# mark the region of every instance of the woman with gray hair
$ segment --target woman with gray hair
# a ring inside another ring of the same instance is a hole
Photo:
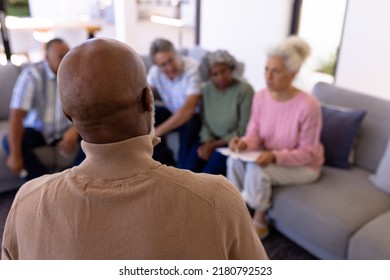
[[[219,147],[226,147],[233,137],[240,137],[245,134],[247,123],[249,119],[252,100],[254,93],[253,88],[246,82],[234,76],[234,71],[238,65],[236,59],[225,50],[218,50],[207,54],[203,58],[200,67],[201,77],[205,83],[201,90],[202,96],[201,114],[202,120],[202,125],[200,133],[200,142],[194,146],[184,166],[184,168],[197,172],[201,172],[213,174],[226,174],[226,157],[215,150]]]
[[[310,46],[299,37],[293,36],[288,38],[279,45],[269,51],[265,69],[265,78],[267,87],[255,95],[253,102],[251,115],[246,134],[243,138],[235,137],[230,141],[229,146],[232,150],[262,150],[255,162],[245,162],[231,158],[228,159],[227,177],[240,191],[248,205],[255,210],[253,218],[254,224],[261,239],[266,237],[269,232],[265,215],[267,210],[271,205],[272,186],[308,183],[315,181],[319,176],[324,159],[323,148],[320,142],[320,133],[322,126],[322,121],[319,103],[314,97],[294,87],[292,83],[301,66],[310,53]]]

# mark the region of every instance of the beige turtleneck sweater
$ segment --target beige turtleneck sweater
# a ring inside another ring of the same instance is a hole
[[[224,177],[204,174],[198,174],[162,165],[151,158],[154,140],[153,136],[141,136],[116,143],[106,144],[93,144],[81,142],[87,158],[80,166],[56,174],[40,177],[25,184],[18,192],[11,209],[5,227],[2,248],[2,259],[266,259],[267,255],[253,228],[251,219],[239,192]]]

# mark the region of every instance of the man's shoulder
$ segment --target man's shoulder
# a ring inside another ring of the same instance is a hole
[[[214,203],[222,197],[236,197],[233,199],[241,198],[241,197],[238,191],[227,179],[227,178],[221,175],[214,175],[202,173],[195,173],[188,170],[174,168],[174,167],[161,166],[161,167],[155,170],[155,171],[173,186],[177,187],[178,191],[183,191],[199,197],[210,202],[210,203]]]
[[[43,70],[45,66],[45,61],[40,61],[38,62],[29,62],[22,65],[21,66],[22,71],[40,70]]]
[[[56,187],[52,187],[55,185],[65,177],[69,170],[66,170],[61,172],[42,176],[29,181],[22,185],[17,194],[15,201],[17,203],[25,203],[29,204],[30,203],[35,204],[36,200],[39,200],[43,195],[47,195],[47,193],[53,191],[57,191]]]
[[[148,71],[148,74],[146,75],[150,76],[154,76],[158,75],[162,73],[159,69],[159,67],[157,65],[153,64]]]
[[[37,79],[44,75],[45,63],[44,61],[40,61],[40,62],[31,63],[27,63],[21,66],[21,75],[19,76],[26,76]]]
[[[199,66],[199,62],[193,58],[192,58],[188,56],[182,56],[181,58],[183,62],[185,72],[190,71],[198,71]]]

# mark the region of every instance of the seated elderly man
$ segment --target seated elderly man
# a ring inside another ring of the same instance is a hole
[[[34,149],[43,146],[54,146],[59,144],[62,156],[68,156],[78,149],[79,137],[77,131],[64,115],[62,109],[60,98],[57,87],[57,70],[62,59],[69,50],[68,44],[59,38],[54,38],[46,44],[46,55],[45,60],[28,66],[21,73],[15,85],[10,106],[9,129],[8,135],[3,140],[3,145],[5,150],[8,154],[7,161],[7,166],[17,175],[24,177],[28,180],[33,179],[42,175],[49,173],[47,167],[42,163],[34,152]],[[84,157],[81,151],[73,165],[77,165]]]
[[[153,96],[146,79],[145,68],[141,59],[130,47],[117,41],[108,39],[92,39],[73,49],[64,57],[59,69],[59,87],[64,111],[83,138],[82,146],[87,158],[78,166],[53,175],[48,175],[28,182],[20,189],[11,208],[5,227],[2,249],[2,259],[266,259],[267,255],[256,233],[245,204],[238,191],[224,177],[205,174],[198,174],[166,166],[152,159],[153,145],[157,144],[153,132]]]
[[[198,134],[200,129],[201,123],[200,117],[197,111],[200,100],[200,88],[201,84],[199,72],[199,65],[197,61],[188,57],[179,55],[170,41],[160,38],[153,41],[150,48],[150,57],[154,64],[150,69],[147,77],[148,81],[154,92],[159,94],[165,106],[156,106],[156,136],[162,137],[162,143],[156,146],[153,158],[163,163],[170,165],[175,165],[182,168],[190,153],[192,146],[197,142],[199,138]],[[177,164],[173,157],[172,152],[168,147],[165,140],[165,136],[172,131],[179,131],[179,146]]]

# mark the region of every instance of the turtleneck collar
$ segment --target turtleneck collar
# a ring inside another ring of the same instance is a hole
[[[160,142],[159,138],[149,135],[145,135],[118,142],[105,144],[94,144],[83,141],[81,143],[82,148],[86,155],[86,159],[78,166],[73,168],[72,171],[78,175],[106,180],[114,180],[128,178],[161,165],[160,163],[152,159],[153,147]]]

